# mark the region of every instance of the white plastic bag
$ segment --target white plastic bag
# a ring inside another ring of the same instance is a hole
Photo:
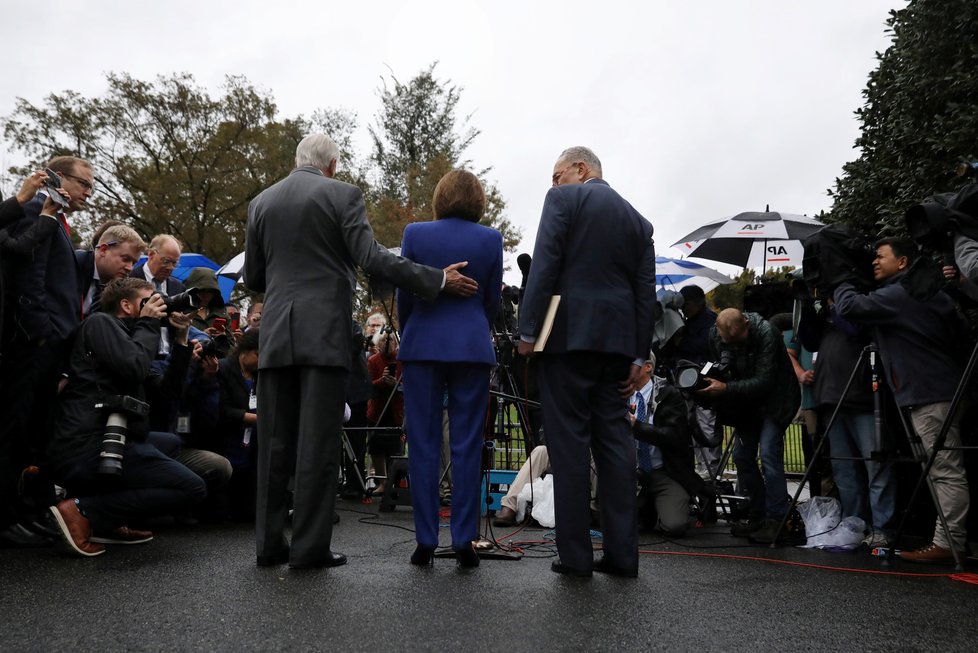
[[[830,497],[814,497],[796,506],[804,521],[807,538],[806,548],[851,550],[859,546],[864,538],[865,524],[860,517],[841,518],[842,510],[838,500]]]
[[[549,474],[542,479],[535,480],[530,484],[525,485],[517,497],[517,524],[522,522],[527,505],[530,501],[532,492],[532,506],[531,513],[534,519],[543,527],[550,528],[555,527],[555,512],[554,503],[553,474]]]

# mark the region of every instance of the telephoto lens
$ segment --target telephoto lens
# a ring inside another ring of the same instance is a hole
[[[123,468],[123,459],[127,433],[127,417],[122,413],[115,412],[109,414],[107,421],[100,452],[100,458],[98,470],[99,474],[114,475],[121,475]]]

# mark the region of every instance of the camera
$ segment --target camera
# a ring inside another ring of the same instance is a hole
[[[211,339],[203,343],[200,355],[201,359],[208,357],[215,357],[219,359],[226,357],[230,351],[231,347],[230,339],[225,334]]]
[[[128,419],[133,418],[145,418],[149,413],[149,404],[129,396],[116,395],[95,404],[95,408],[107,413],[106,425],[99,456],[98,474],[121,476],[123,466],[124,450],[128,433]]]
[[[676,372],[676,385],[682,392],[690,392],[702,389],[709,385],[709,379],[724,381],[730,380],[730,373],[732,354],[729,350],[723,350],[721,354],[720,362],[708,362],[702,366],[687,360],[678,360]]]
[[[972,182],[955,192],[935,195],[927,198],[919,204],[910,207],[905,214],[905,222],[909,235],[924,247],[935,251],[946,252],[953,250],[952,237],[954,233],[960,233],[978,241],[978,180],[978,162],[964,161],[958,166],[957,176],[972,176]]]
[[[833,224],[825,227],[806,238],[803,242],[803,277],[806,287],[817,291],[821,296],[830,296],[841,283],[850,283],[859,291],[873,290],[877,286],[873,274],[873,262],[875,258],[875,250],[870,239],[844,224]]]
[[[194,287],[182,292],[174,295],[162,297],[164,302],[166,314],[169,314],[174,312],[183,313],[191,312],[199,307],[198,289]],[[140,311],[153,295],[159,294],[154,292],[150,297],[143,299],[140,304]]]

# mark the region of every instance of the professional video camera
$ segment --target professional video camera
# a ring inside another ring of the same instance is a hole
[[[844,224],[833,224],[825,227],[804,239],[803,276],[807,288],[815,290],[822,296],[830,296],[837,286],[843,283],[850,283],[859,291],[867,291],[876,288],[876,283],[873,274],[873,264],[875,252],[870,239]]]
[[[953,252],[953,234],[959,233],[978,241],[978,180],[978,162],[962,162],[957,169],[958,176],[971,176],[972,182],[953,193],[944,193],[927,198],[921,203],[910,207],[905,214],[905,222],[909,235],[927,249],[939,252]]]
[[[124,450],[128,433],[128,419],[133,418],[144,418],[149,415],[149,404],[132,397],[123,395],[115,395],[95,404],[95,408],[107,413],[106,427],[99,456],[100,457],[98,473],[108,475],[121,475],[123,466]]]
[[[688,393],[705,388],[709,385],[709,379],[721,381],[729,381],[732,358],[732,352],[724,349],[721,353],[721,359],[718,363],[708,362],[703,366],[687,360],[681,360],[677,362],[676,373],[676,385],[683,393]]]

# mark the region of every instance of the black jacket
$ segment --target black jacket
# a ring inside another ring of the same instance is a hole
[[[800,391],[799,384],[780,332],[758,314],[749,312],[744,314],[748,321],[748,337],[744,343],[728,344],[722,341],[715,326],[711,329],[710,336],[711,354],[717,362],[721,359],[721,352],[728,351],[731,357],[731,379],[727,383],[727,391],[718,397],[716,404],[717,415],[722,423],[733,426],[759,425],[763,418],[770,418],[777,423],[787,426],[796,414],[800,403]]]
[[[69,380],[59,397],[53,435],[47,452],[56,468],[92,448],[99,449],[104,432],[107,415],[93,406],[114,395],[126,395],[145,400],[143,383],[149,374],[150,365],[157,351],[160,331],[159,320],[142,318],[130,323],[104,313],[99,312],[86,319],[78,331],[69,360]],[[129,418],[128,436],[135,440],[145,440],[149,430],[147,419]]]
[[[646,428],[633,430],[637,440],[656,446],[661,453],[666,474],[681,485],[689,494],[696,495],[704,489],[704,481],[695,471],[686,403],[681,394],[674,386],[665,385],[660,388],[652,423]]]

